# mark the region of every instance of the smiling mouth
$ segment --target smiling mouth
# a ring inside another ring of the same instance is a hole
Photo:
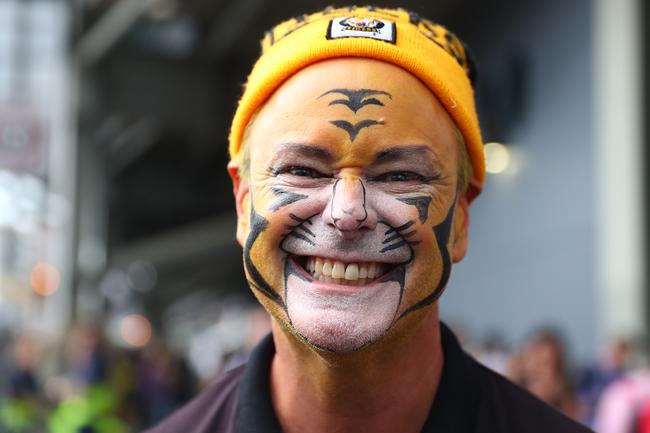
[[[334,284],[357,286],[365,285],[379,279],[394,267],[394,265],[376,262],[344,262],[327,258],[310,256],[297,257],[293,256],[295,263],[302,267],[305,272],[314,280]]]

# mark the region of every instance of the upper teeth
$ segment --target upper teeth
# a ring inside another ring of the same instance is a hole
[[[328,282],[342,283],[344,279],[347,284],[363,284],[380,276],[384,273],[383,265],[379,263],[344,263],[340,261],[317,257],[308,257],[306,267],[315,279]]]

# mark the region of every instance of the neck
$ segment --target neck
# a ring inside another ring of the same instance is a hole
[[[340,433],[366,431],[416,433],[420,432],[429,412],[439,383],[443,362],[439,323],[436,306],[422,313],[425,317],[408,319],[419,321],[414,332],[394,332],[382,341],[357,352],[342,354],[325,353],[309,346],[273,321],[273,334],[276,350],[271,369],[271,394],[274,408],[284,432]]]

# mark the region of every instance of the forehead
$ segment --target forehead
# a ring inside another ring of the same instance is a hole
[[[316,63],[298,72],[283,84],[264,105],[251,126],[248,143],[251,158],[265,159],[281,149],[284,143],[305,143],[327,148],[340,159],[369,156],[397,146],[429,146],[434,154],[445,160],[449,153],[455,153],[457,142],[454,124],[446,111],[424,84],[411,74],[394,65],[372,59],[342,58]],[[346,124],[357,125],[363,121],[373,123],[372,127],[359,128],[357,134],[345,133]]]

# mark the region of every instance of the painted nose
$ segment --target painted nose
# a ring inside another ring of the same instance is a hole
[[[338,179],[333,187],[329,219],[330,224],[334,225],[341,234],[349,234],[364,228],[368,228],[372,229],[376,225],[375,218],[369,215],[369,210],[367,204],[367,199],[366,190],[362,180],[356,177]]]

